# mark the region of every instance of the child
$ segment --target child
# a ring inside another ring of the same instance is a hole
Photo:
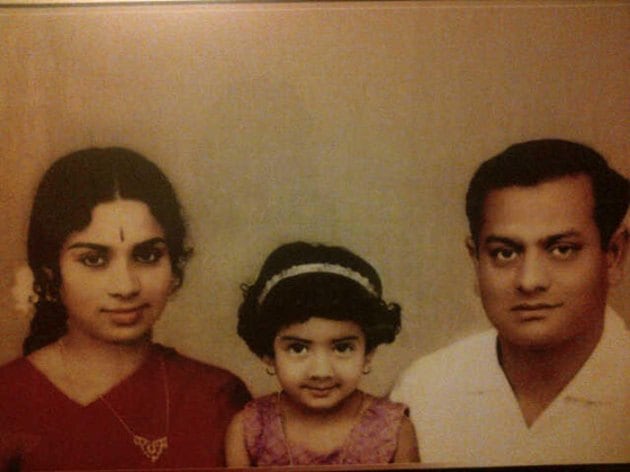
[[[370,362],[379,344],[392,342],[400,329],[400,306],[386,303],[381,298],[382,290],[380,277],[370,264],[344,248],[296,242],[278,247],[267,259],[255,283],[244,287],[244,300],[239,310],[238,332],[253,352],[263,360],[270,375],[277,375],[282,391],[250,401],[233,419],[226,437],[226,459],[229,466],[415,462],[419,460],[414,429],[406,414],[407,406],[367,394],[356,388],[362,375],[370,372]]]

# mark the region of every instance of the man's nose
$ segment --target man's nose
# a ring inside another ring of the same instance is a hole
[[[545,291],[549,288],[551,281],[548,264],[545,257],[541,254],[535,251],[530,251],[523,254],[521,262],[516,277],[516,281],[517,289],[524,293],[533,293]]]

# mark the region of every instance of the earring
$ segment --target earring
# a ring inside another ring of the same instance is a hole
[[[362,372],[365,376],[371,372],[371,365],[367,364],[363,367]]]
[[[53,293],[52,289],[48,290],[47,289],[44,295],[44,298],[47,302],[52,303],[56,303],[59,301],[58,297],[56,293]]]
[[[268,366],[265,369],[266,373],[271,376],[274,376],[276,374],[275,369],[274,367]]]

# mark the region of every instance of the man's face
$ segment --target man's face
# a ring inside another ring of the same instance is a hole
[[[476,252],[471,248],[477,274],[482,302],[489,319],[497,329],[501,340],[515,346],[542,349],[577,340],[582,336],[600,332],[606,302],[610,271],[615,269],[617,251],[601,249],[599,232],[593,217],[594,201],[590,179],[585,175],[563,177],[531,187],[510,187],[491,191],[485,200],[483,221]]]

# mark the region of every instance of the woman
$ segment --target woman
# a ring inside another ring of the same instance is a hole
[[[184,266],[190,252],[184,245],[186,230],[177,198],[169,181],[156,165],[136,153],[119,147],[78,151],[56,161],[45,174],[37,190],[31,215],[28,238],[28,261],[35,278],[34,287],[37,299],[29,336],[24,341],[24,356],[0,368],[0,469],[107,469],[207,467],[224,465],[223,438],[232,416],[251,397],[243,383],[229,372],[181,356],[173,350],[151,342],[152,329],[172,293],[182,285]]]

